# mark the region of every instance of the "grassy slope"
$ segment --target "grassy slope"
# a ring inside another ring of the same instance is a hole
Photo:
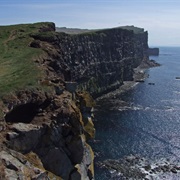
[[[38,23],[34,24],[19,25],[5,26],[0,26],[0,97],[13,91],[24,88],[36,86],[38,77],[42,75],[42,73],[35,64],[33,60],[33,58],[34,58],[43,53],[44,52],[40,49],[34,48],[29,47],[29,43],[33,40],[30,36],[31,33],[36,33],[41,26],[42,28],[42,23]],[[47,25],[43,22],[43,26]]]

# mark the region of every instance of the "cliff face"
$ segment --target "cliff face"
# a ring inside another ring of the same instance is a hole
[[[142,60],[147,60],[148,56],[147,52],[148,46],[147,42],[148,38],[147,32],[142,31],[137,34],[132,31],[124,29],[119,28],[115,29],[110,29],[87,33],[83,34],[73,35],[69,35],[61,33],[57,35],[56,45],[61,52],[60,59],[55,60],[54,65],[52,62],[52,66],[56,72],[63,72],[65,80],[69,81],[70,80],[78,82],[78,86],[80,90],[85,90],[89,91],[92,95],[96,95],[101,94],[114,89],[118,87],[122,84],[124,80],[132,80],[133,74],[133,68],[138,66]],[[65,66],[62,67],[62,59]]]
[[[148,50],[148,54],[151,56],[158,56],[159,54],[159,48],[149,48]]]
[[[137,67],[142,61],[148,61],[147,48],[147,33],[141,29],[137,32],[120,28],[102,30],[98,31],[75,35],[71,35],[55,32],[55,25],[52,23],[45,23],[45,24],[14,26],[4,32],[6,36],[2,42],[2,47],[13,54],[19,54],[15,57],[5,55],[2,57],[7,59],[16,66],[25,68],[25,72],[30,73],[25,80],[23,74],[19,74],[14,77],[13,91],[9,90],[10,94],[1,95],[0,106],[2,110],[0,125],[0,136],[1,142],[0,147],[1,175],[2,179],[10,179],[11,177],[23,179],[29,178],[34,179],[63,179],[68,180],[89,179],[93,179],[94,175],[93,162],[94,157],[92,149],[87,143],[88,139],[93,138],[95,134],[91,109],[94,105],[92,98],[84,90],[88,91],[94,96],[110,91],[122,85],[124,80],[132,80],[133,76],[133,68]],[[7,79],[9,74],[16,73],[13,66],[12,71],[3,72]],[[37,55],[32,57],[22,54],[26,52],[29,55],[31,51]],[[26,67],[22,62],[25,56],[28,63]],[[22,49],[18,49],[18,43],[14,48],[14,44],[21,42]],[[77,86],[79,91],[75,91]],[[20,59],[21,52],[23,57]],[[33,66],[33,74],[31,71]],[[1,85],[1,89],[5,90]],[[19,81],[23,79],[23,82]]]
[[[69,92],[65,90],[59,95],[49,94],[38,91],[29,92],[25,91],[22,91],[12,97],[10,95],[8,101],[3,103],[8,107],[11,105],[15,106],[6,114],[5,119],[6,123],[1,130],[1,143],[0,150],[1,172],[0,177],[3,179],[24,179],[22,180],[31,179],[61,179],[66,180],[87,179],[93,179],[94,175],[93,163],[94,155],[91,147],[87,144],[87,140],[94,137],[95,132],[92,120],[93,118],[91,108],[94,103],[89,94],[85,93],[76,94],[76,100],[71,96],[73,95]],[[25,98],[27,102],[23,102]]]
[[[53,61],[57,61],[61,54],[61,52],[55,44],[57,39],[55,31],[55,27],[53,23],[38,23],[38,24],[3,27],[0,31],[1,36],[0,41],[0,52],[2,52],[0,56],[1,68],[4,71],[0,71],[0,87],[1,91],[0,100],[0,179],[21,179],[25,180],[30,179],[38,180],[43,179],[59,179],[68,180],[93,179],[94,175],[93,163],[94,155],[92,149],[87,143],[87,140],[94,137],[95,131],[92,120],[93,118],[91,109],[94,104],[93,100],[89,94],[84,92],[76,93],[76,83],[69,82],[65,83],[63,77],[58,74],[52,69],[50,65]],[[66,66],[62,62],[62,67]],[[9,84],[13,79],[13,83]],[[65,74],[62,71],[61,75]]]

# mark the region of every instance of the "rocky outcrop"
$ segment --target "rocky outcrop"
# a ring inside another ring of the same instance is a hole
[[[110,171],[110,175],[112,179],[148,179],[146,180],[155,179],[178,179],[180,176],[180,164],[177,162],[170,162],[169,160],[165,159],[160,159],[158,162],[157,160],[153,162],[152,160],[148,160],[144,158],[137,156],[129,155],[131,156],[127,156],[122,159],[114,160],[110,159],[106,160],[98,165],[101,166],[99,167],[108,169]]]
[[[149,48],[148,51],[149,56],[158,56],[159,54],[159,48]]]
[[[62,179],[66,180],[87,179],[93,179],[94,175],[93,162],[94,157],[92,149],[87,143],[87,139],[94,137],[95,130],[92,121],[93,116],[92,115],[91,109],[94,104],[94,102],[88,93],[80,93],[75,95],[74,99],[72,98],[72,94],[64,90],[64,92],[60,95],[45,94],[37,92],[31,93],[32,96],[27,96],[28,93],[23,92],[19,97],[15,96],[11,99],[11,108],[5,117],[6,122],[1,141],[4,145],[0,154],[0,159],[2,162],[3,170],[5,179],[18,178],[26,180],[28,176],[31,179]],[[27,113],[28,116],[29,111],[35,113],[30,118],[23,113]],[[21,97],[26,97],[27,100],[23,105]],[[4,103],[8,103],[9,101],[4,100]],[[9,103],[5,106],[10,108]]]

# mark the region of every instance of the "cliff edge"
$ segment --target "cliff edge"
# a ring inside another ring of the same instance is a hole
[[[93,119],[92,108],[95,104],[91,95],[95,97],[115,89],[122,85],[124,81],[133,79],[134,69],[143,62],[148,62],[148,33],[142,29],[136,28],[131,29],[121,28],[107,29],[77,34],[69,34],[56,32],[55,23],[41,23],[7,26],[1,26],[0,33],[0,61],[1,65],[0,78],[0,134],[1,138],[0,149],[1,172],[0,179],[62,179],[67,180],[90,179],[94,179],[94,168],[93,164],[94,156],[92,149],[87,143],[89,139],[94,138],[95,134]]]

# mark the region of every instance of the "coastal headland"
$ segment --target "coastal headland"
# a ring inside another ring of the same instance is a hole
[[[148,49],[148,33],[144,29],[131,26],[81,32],[69,34],[65,32],[57,32],[54,23],[46,22],[44,23],[24,24],[0,27],[0,61],[1,65],[0,78],[0,152],[1,171],[0,179],[9,179],[13,177],[15,179],[53,179],[76,180],[80,179],[87,180],[94,179],[94,153],[87,141],[95,137],[95,129],[93,123],[93,109],[95,102],[93,99],[115,90],[122,86],[125,91],[127,82],[134,82],[143,81],[144,75],[141,69],[158,65],[154,62],[149,60]]]

